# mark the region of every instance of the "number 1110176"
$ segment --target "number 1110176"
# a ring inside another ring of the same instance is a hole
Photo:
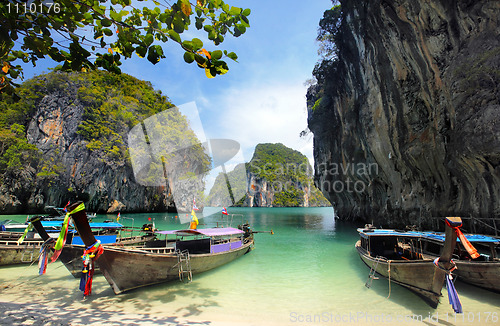
[[[40,3],[38,4],[34,2],[30,4],[26,3],[20,4],[18,3],[14,4],[8,3],[7,5],[8,13],[25,14],[29,13],[33,14],[40,13],[58,13],[62,10],[59,3]]]

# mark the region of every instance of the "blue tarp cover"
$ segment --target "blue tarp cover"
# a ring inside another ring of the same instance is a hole
[[[427,232],[409,231],[405,232],[401,232],[396,230],[388,229],[372,229],[368,230],[359,228],[358,231],[362,237],[367,238],[373,236],[396,236],[415,237],[419,237],[437,240],[438,241],[444,241],[445,239],[444,233]],[[471,243],[478,242],[500,244],[500,239],[493,237],[484,235],[472,234],[465,234],[466,237]],[[458,237],[456,241],[460,241]]]

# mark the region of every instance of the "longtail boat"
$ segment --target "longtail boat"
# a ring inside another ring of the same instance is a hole
[[[44,242],[42,239],[26,239],[20,243],[19,239],[22,235],[22,233],[9,234],[9,232],[0,235],[0,266],[4,266],[20,264],[27,264],[35,262],[38,259],[40,250]],[[67,242],[71,243],[72,234],[69,235]]]
[[[453,255],[453,259],[457,267],[453,272],[457,277],[458,280],[492,291],[500,293],[500,239],[490,236],[474,234],[465,234],[465,240],[460,237]],[[443,246],[445,238],[442,233],[423,232],[423,239],[422,254],[431,257],[436,257]]]
[[[76,237],[73,237],[73,240],[66,241],[66,243],[58,257],[58,258],[75,278],[80,278],[82,274],[82,261],[81,257],[85,247],[80,236]],[[138,246],[148,242],[152,242],[156,239],[156,235],[152,231],[150,227],[151,232],[147,231],[144,235],[125,237],[119,237],[115,234],[107,235],[97,234],[93,231],[93,235],[105,246]],[[42,240],[39,242],[44,243],[52,237],[47,232],[42,221],[34,218],[31,222],[34,228]],[[99,268],[96,264],[96,272],[99,272]],[[110,223],[102,223],[106,225]],[[41,245],[37,248],[40,249]]]
[[[87,265],[84,276],[89,275],[91,285],[94,262],[98,264],[100,270],[116,294],[142,287],[178,279],[190,281],[193,274],[201,273],[215,268],[230,262],[242,256],[251,251],[254,242],[253,233],[246,224],[238,228],[215,228],[168,231],[163,232],[166,236],[171,235],[175,236],[176,240],[159,240],[151,242],[148,246],[139,247],[121,248],[100,245],[92,233],[84,209],[72,215],[73,222],[86,247],[84,256],[88,254],[91,258]],[[81,288],[85,296],[90,295],[90,289],[85,285]],[[81,203],[76,203],[68,209],[72,210]],[[69,246],[70,249],[77,246]]]
[[[19,229],[26,232],[6,231],[0,231],[0,266],[20,264],[27,264],[35,262],[39,258],[41,246],[50,238],[56,238],[59,234],[63,221],[45,221],[43,216],[35,216],[30,219],[31,225],[39,225],[38,229],[43,230],[44,236],[38,236],[41,232],[30,231],[30,224],[19,224]],[[122,237],[119,233],[123,228],[122,224],[114,222],[107,222],[105,223],[91,223],[89,224],[94,235],[101,243],[110,245],[114,244],[119,245],[141,244],[156,237],[150,232],[145,235],[133,237]],[[83,246],[83,242],[75,230],[69,230],[66,242],[68,244]],[[81,263],[73,258],[63,261],[69,267],[70,262],[76,266],[70,270],[75,277],[79,277],[81,272]],[[65,260],[69,253],[64,255]]]
[[[431,307],[437,308],[446,276],[452,268],[451,258],[456,242],[457,235],[452,227],[461,225],[461,219],[457,217],[448,217],[446,225],[446,239],[439,258],[435,259],[425,257],[418,252],[420,235],[409,232],[401,232],[394,230],[375,229],[371,228],[357,229],[361,239],[355,245],[361,259],[370,269],[369,278],[365,286],[370,287],[372,280],[376,279],[375,273],[387,278],[392,282],[404,286],[424,299]]]

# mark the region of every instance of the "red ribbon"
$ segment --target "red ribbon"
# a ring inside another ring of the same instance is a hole
[[[479,257],[480,255],[475,248],[468,240],[459,228],[463,225],[461,224],[457,226],[452,226],[448,219],[445,219],[446,224],[455,231],[455,232],[459,238],[462,244],[472,258],[475,259]]]
[[[84,291],[84,297],[91,295],[93,275],[94,275],[94,268],[95,260],[97,260],[102,253],[103,253],[104,249],[100,242],[96,242],[95,244],[87,248],[84,252],[82,256],[84,260],[84,267],[82,273],[83,273],[82,277],[84,281],[84,287],[81,283],[81,290]]]

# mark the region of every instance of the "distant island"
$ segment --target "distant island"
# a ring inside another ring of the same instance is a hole
[[[247,164],[240,164],[232,171],[228,173],[231,184],[232,193],[246,193],[242,198],[235,198],[236,202],[234,206],[255,207],[309,207],[332,206],[315,185],[312,178],[313,172],[306,156],[297,151],[287,147],[280,143],[275,144],[265,143],[256,146],[252,159]],[[220,206],[227,201],[227,185],[225,176],[220,172],[206,200],[207,206]]]

